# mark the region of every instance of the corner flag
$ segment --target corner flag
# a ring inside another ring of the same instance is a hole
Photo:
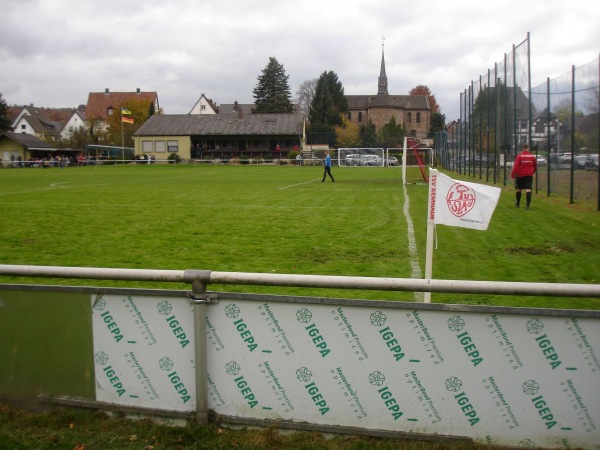
[[[436,224],[483,230],[487,230],[500,196],[501,188],[480,184],[454,180],[446,175],[441,173],[436,170],[430,169],[429,186],[429,207],[428,220]]]
[[[433,252],[435,225],[437,224],[482,230],[487,230],[493,213],[497,205],[501,190],[500,188],[479,184],[455,180],[433,169],[429,169],[429,187],[426,248],[425,279],[431,279],[433,268]],[[431,303],[431,292],[424,292],[424,303]]]

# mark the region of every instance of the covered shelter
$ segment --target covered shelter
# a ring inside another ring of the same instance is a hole
[[[0,149],[1,163],[2,167],[22,167],[27,166],[29,161],[36,160],[53,160],[58,156],[74,159],[83,150],[77,149],[53,148],[50,144],[33,135],[29,134],[10,132],[3,132],[0,136]]]
[[[239,158],[240,160],[254,158],[286,158],[289,152],[295,149],[300,150],[304,142],[304,116],[300,114],[253,114],[245,115],[240,112],[236,114],[190,115],[154,115],[134,133],[135,149],[136,155],[154,156],[157,161],[168,159],[170,155],[177,154],[180,159],[224,159]]]

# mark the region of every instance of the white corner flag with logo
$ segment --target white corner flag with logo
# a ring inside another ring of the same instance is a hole
[[[431,279],[433,270],[433,246],[435,225],[437,224],[481,230],[487,230],[500,196],[501,189],[480,184],[454,180],[446,175],[441,173],[434,169],[429,169],[429,188],[427,228],[425,279]],[[424,303],[431,303],[431,292],[424,292]]]
[[[429,186],[429,211],[428,220],[436,224],[483,230],[487,230],[493,214],[498,202],[501,188],[468,182],[454,180],[446,175],[441,173],[434,169],[430,169]]]

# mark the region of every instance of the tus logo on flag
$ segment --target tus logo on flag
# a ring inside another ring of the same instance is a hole
[[[483,230],[487,229],[498,202],[501,190],[500,188],[479,184],[455,180],[431,168],[429,187],[429,208],[428,221],[432,223],[460,227]]]

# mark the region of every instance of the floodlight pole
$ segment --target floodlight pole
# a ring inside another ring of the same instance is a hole
[[[124,131],[123,114],[121,109],[121,119],[122,143],[122,160],[124,164]]]

